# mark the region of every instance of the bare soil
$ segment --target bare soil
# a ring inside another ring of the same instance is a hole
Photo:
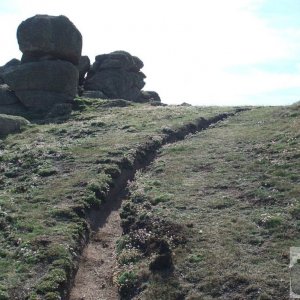
[[[113,282],[114,275],[117,270],[117,264],[115,250],[116,240],[121,236],[122,232],[118,207],[115,207],[106,220],[106,221],[95,233],[83,253],[73,288],[70,295],[70,300],[110,300],[119,299],[118,290],[117,286]]]

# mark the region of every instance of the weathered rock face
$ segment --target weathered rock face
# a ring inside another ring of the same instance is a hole
[[[79,85],[83,85],[86,73],[90,70],[90,60],[88,56],[81,56],[79,63],[77,67],[79,72]]]
[[[105,54],[96,56],[96,60],[88,74],[85,82],[84,89],[92,91],[100,91],[106,95],[110,99],[120,98],[133,101],[137,101],[141,96],[141,89],[145,86],[144,78],[146,77],[140,70],[143,66],[143,62],[138,58],[129,54],[128,52],[122,51],[116,51],[109,54]]]
[[[22,62],[37,61],[41,60],[58,59],[65,60],[77,65],[81,56],[82,44],[82,38],[81,34],[72,22],[67,17],[63,16],[36,15],[22,22],[17,29],[17,36],[19,47],[23,54]]]
[[[30,124],[29,121],[21,117],[15,116],[9,116],[4,114],[0,114],[0,135],[5,135],[21,131],[22,127],[26,126],[26,125]]]
[[[81,56],[82,40],[81,34],[69,19],[64,16],[37,15],[22,22],[18,28],[17,35],[20,50],[24,53],[21,62],[17,60],[12,60],[4,66],[0,68],[0,81],[5,82],[21,102],[17,104],[22,105],[31,111],[40,112],[50,112],[52,108],[58,104],[70,103],[77,94],[78,81],[79,77],[77,65]],[[6,91],[2,96],[2,102],[7,101],[11,94]],[[2,104],[0,111],[6,111]]]
[[[87,79],[85,85],[85,89],[90,90],[98,90],[104,93],[107,97],[112,99],[121,98],[128,100],[136,101],[140,95],[141,86],[144,85],[143,81],[143,77],[139,78],[136,78],[136,74],[125,71],[121,69],[119,70],[104,70],[100,72],[96,72],[91,78]]]
[[[76,81],[78,78],[78,72],[75,66],[68,62],[62,61],[56,60],[58,61],[52,61],[34,62],[30,63],[22,64],[17,68],[15,68],[3,74],[6,82],[12,89],[16,91],[31,90],[41,90],[65,93],[69,95],[74,96],[76,92]]]
[[[96,56],[96,61],[93,66],[92,70],[97,71],[107,69],[122,69],[127,71],[138,72],[144,65],[142,61],[137,57],[132,55],[125,51],[115,51],[109,54],[104,54]]]
[[[26,108],[24,106],[20,101],[13,91],[12,92],[7,84],[1,84],[0,87],[0,114],[16,115],[21,114],[21,115],[25,113],[26,112]]]
[[[26,110],[26,109],[21,103],[13,91],[11,91],[7,84],[1,84],[0,87],[0,114],[6,114],[13,115],[24,114]]]
[[[98,99],[98,98],[103,99],[107,99],[107,97],[104,93],[99,90],[95,90],[97,91],[83,91],[82,96],[87,98],[91,98]]]
[[[8,110],[10,112],[14,104],[18,109],[44,113],[43,115],[59,112],[61,107],[68,107],[60,111],[69,111],[70,105],[77,93],[88,97],[110,99],[123,99],[138,102],[161,102],[158,94],[154,92],[146,92],[142,91],[145,84],[144,80],[146,76],[140,71],[143,66],[143,62],[139,58],[124,51],[116,51],[109,54],[98,55],[91,69],[90,61],[87,56],[81,56],[82,42],[82,37],[79,31],[67,17],[63,16],[36,15],[22,22],[19,26],[17,32],[19,47],[23,54],[21,61],[14,59],[0,68],[0,83],[9,85],[0,91],[0,113]]]
[[[27,107],[33,110],[42,110],[40,111],[48,110],[48,108],[57,103],[64,103],[72,101],[77,93],[78,71],[74,65],[65,61],[55,60],[57,61],[48,61],[34,62],[22,64],[16,68],[10,69],[6,72],[3,75],[5,81],[16,94],[22,103]]]
[[[3,73],[4,73],[13,68],[18,66],[21,62],[17,59],[15,59],[15,58],[11,60],[4,65],[0,67],[0,84],[2,83],[6,83],[4,82]]]
[[[157,92],[153,91],[141,91],[142,95],[139,102],[161,102],[160,96],[159,96]]]
[[[9,86],[5,84],[1,84],[0,87],[0,106],[6,105],[10,105],[14,104],[19,103],[19,100],[14,93],[10,90]]]

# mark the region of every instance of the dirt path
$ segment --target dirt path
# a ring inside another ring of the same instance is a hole
[[[115,185],[116,189],[113,189],[111,194],[107,197],[108,201],[97,211],[92,211],[89,217],[94,231],[91,241],[86,247],[82,255],[78,271],[70,295],[69,300],[115,300],[119,299],[118,289],[113,282],[113,278],[117,271],[117,264],[115,250],[116,242],[122,234],[122,229],[120,223],[119,211],[122,201],[122,197],[126,197],[127,190],[126,189],[127,181],[133,179],[136,170],[146,167],[155,157],[157,149],[155,144],[149,144],[144,151],[141,150],[134,163],[134,167],[129,171],[125,169]],[[201,118],[197,121],[197,125],[190,126],[189,124],[172,134],[166,137],[161,146],[167,143],[173,143],[184,138],[187,134],[206,129],[211,125],[232,115],[224,113],[216,116],[207,120]],[[147,153],[145,157],[141,156]],[[141,164],[140,159],[143,158]]]
[[[115,250],[116,240],[121,236],[122,232],[120,224],[119,210],[120,203],[117,203],[107,218],[104,224],[96,231],[87,247],[85,249],[82,256],[78,272],[75,279],[75,284],[71,292],[70,300],[114,300],[119,299],[117,287],[113,283],[113,278],[117,263],[115,255]]]

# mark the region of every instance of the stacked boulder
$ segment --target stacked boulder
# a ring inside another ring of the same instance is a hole
[[[81,57],[82,41],[82,36],[76,27],[67,17],[63,16],[37,15],[22,22],[18,28],[17,35],[19,47],[23,55],[20,63],[11,67],[7,67],[0,75],[0,80],[3,80],[15,94],[22,104],[29,110],[45,112],[50,111],[55,105],[60,104],[71,103],[76,95],[79,77],[78,65]]]
[[[97,95],[102,95],[107,98],[112,99],[119,99],[117,98],[138,102],[143,98],[141,91],[145,84],[144,79],[146,76],[139,70],[143,67],[143,63],[139,58],[124,51],[116,51],[109,54],[104,54],[96,56],[96,60],[87,75],[84,85],[84,95],[89,95],[94,94],[90,91],[95,91]]]
[[[66,16],[37,15],[22,22],[17,29],[17,37],[20,49],[23,54],[21,60],[13,59],[0,68],[0,113],[23,115],[29,112],[35,112],[50,115],[64,114],[71,111],[72,103],[77,93],[86,97],[108,99],[123,99],[138,102],[161,102],[157,92],[143,91],[145,75],[140,71],[144,64],[139,58],[124,51],[116,51],[109,54],[97,55],[95,63],[91,66],[88,56],[81,56],[82,44],[82,36],[76,27]]]
[[[16,96],[14,92],[10,90],[9,86],[6,84],[0,84],[0,114],[21,114],[24,109],[23,105],[21,104],[19,100]]]
[[[153,91],[142,91],[141,93],[141,97],[139,102],[147,102],[160,103],[161,101],[160,97],[157,92]]]
[[[4,66],[0,67],[0,114],[12,114],[16,113],[17,114],[21,112],[24,108],[15,94],[5,82],[3,74],[13,68],[19,65],[20,61],[16,59],[12,59],[7,63]]]

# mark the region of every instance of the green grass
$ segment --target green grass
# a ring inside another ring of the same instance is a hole
[[[188,137],[181,142],[164,146],[155,162],[144,172],[138,173],[130,188],[131,198],[123,204],[124,209],[131,207],[127,214],[121,214],[127,246],[138,249],[144,254],[134,265],[132,269],[138,275],[141,288],[138,299],[289,299],[289,249],[293,246],[300,247],[299,221],[300,189],[300,146],[300,106],[255,108],[228,119],[204,131]],[[147,270],[160,251],[154,242],[162,239],[166,241],[172,252],[173,268],[167,268],[161,272],[153,272],[147,276],[139,275],[139,270]],[[167,199],[167,201],[159,201],[155,199]]]
[[[59,118],[46,121],[41,120],[20,134],[12,135],[1,141],[0,147],[0,294],[3,299],[23,299],[27,296],[31,299],[58,299],[58,291],[62,290],[74,265],[74,259],[79,250],[79,245],[89,230],[83,212],[87,209],[100,206],[112,184],[113,178],[119,177],[121,165],[130,168],[137,151],[140,147],[151,140],[160,143],[164,136],[163,129],[167,127],[173,130],[200,117],[208,118],[225,111],[232,111],[232,108],[196,108],[176,106],[158,107],[120,102],[112,102],[113,105],[121,105],[125,107],[110,107],[109,102],[86,99],[77,99],[77,110],[68,118]],[[162,194],[156,204],[167,203],[169,198]],[[136,260],[134,255],[124,256],[124,261]]]

